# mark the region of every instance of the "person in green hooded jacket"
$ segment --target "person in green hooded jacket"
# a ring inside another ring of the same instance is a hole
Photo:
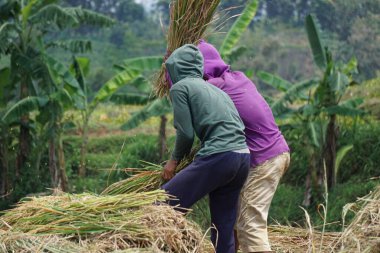
[[[163,169],[163,178],[170,181],[161,187],[177,199],[170,200],[168,204],[188,209],[197,201],[208,194],[211,220],[215,228],[211,232],[211,239],[214,244],[217,253],[235,253],[235,246],[233,230],[237,214],[238,200],[240,191],[247,177],[250,164],[250,155],[245,141],[244,126],[233,103],[227,94],[203,80],[203,58],[197,46],[187,44],[174,51],[165,63],[169,78],[172,85],[170,92],[170,98],[172,102],[176,132],[175,147],[170,159]],[[196,135],[201,142],[201,147],[192,163],[174,176],[176,165],[190,152]]]

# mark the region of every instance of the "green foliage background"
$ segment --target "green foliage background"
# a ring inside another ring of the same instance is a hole
[[[369,113],[364,117],[349,119],[339,118],[339,137],[338,148],[353,143],[353,148],[342,162],[338,177],[338,184],[329,194],[328,222],[339,221],[343,206],[370,191],[379,182],[380,148],[380,81],[379,77],[380,63],[380,2],[376,0],[350,1],[345,0],[325,1],[261,0],[256,16],[238,44],[243,47],[243,54],[231,60],[233,69],[244,71],[255,83],[262,94],[275,100],[281,95],[277,91],[258,79],[257,72],[264,71],[275,74],[292,83],[296,83],[323,75],[314,64],[304,28],[304,20],[307,14],[312,13],[317,17],[324,32],[323,36],[337,61],[347,62],[353,55],[357,57],[359,71],[354,78],[361,84],[348,88],[344,100],[359,97],[365,98],[361,108]],[[166,45],[164,31],[168,21],[168,0],[159,0],[149,10],[131,0],[58,0],[60,6],[78,6],[98,12],[115,19],[115,24],[105,28],[96,28],[86,25],[47,33],[44,38],[46,43],[67,38],[92,41],[92,51],[72,52],[55,47],[47,49],[47,54],[62,62],[67,67],[71,65],[73,56],[90,58],[90,70],[86,79],[90,89],[89,100],[111,78],[120,70],[114,65],[122,65],[124,60],[134,57],[164,55]],[[74,107],[64,112],[63,123],[74,123],[73,127],[63,128],[63,145],[71,192],[89,191],[100,192],[109,184],[129,176],[122,169],[141,166],[140,161],[162,163],[157,145],[158,139],[159,118],[153,118],[137,129],[124,132],[119,129],[141,106],[117,106],[107,102],[95,110],[89,122],[90,136],[86,158],[87,175],[83,178],[78,177],[81,138],[79,126],[80,114]],[[286,127],[288,122],[279,119],[284,134],[292,150],[291,165],[276,193],[270,212],[271,223],[278,222],[284,224],[303,224],[304,214],[298,206],[302,205],[307,169],[310,162],[300,139],[304,129],[290,129]],[[25,170],[20,181],[11,192],[11,196],[22,196],[46,191],[51,186],[48,168],[49,158],[44,145],[40,167],[36,168],[30,165]],[[18,127],[14,125],[3,131],[0,140],[5,136],[11,140],[6,146],[10,151],[8,157],[14,167],[16,158]],[[219,48],[234,19],[231,19],[208,39]],[[231,10],[227,15],[239,14],[247,1],[222,0],[220,12],[232,6],[241,6]],[[10,92],[7,86],[0,86],[0,110],[6,107],[6,97],[17,90]],[[167,158],[173,145],[174,133],[169,115],[168,130],[168,147]],[[317,212],[317,208],[314,204],[308,208],[315,225],[323,223]],[[17,198],[1,198],[0,209],[8,208]],[[0,57],[0,69],[10,64],[10,57]],[[124,86],[120,93],[137,92],[134,88]],[[144,78],[153,79],[152,73],[144,73]],[[340,224],[333,224],[330,229],[340,229]],[[33,134],[38,130],[33,123]],[[302,102],[295,100],[294,107]],[[0,79],[4,78],[5,73],[1,72]],[[32,113],[31,118],[35,119],[36,115]],[[37,142],[33,147],[38,150]]]

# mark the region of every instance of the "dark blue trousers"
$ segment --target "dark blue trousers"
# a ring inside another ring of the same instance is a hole
[[[195,202],[199,200],[207,194],[209,194],[209,204],[211,216],[211,221],[217,230],[212,229],[211,234],[211,239],[216,249],[216,253],[235,253],[235,247],[233,230],[237,214],[238,202],[240,191],[247,177],[250,164],[250,155],[232,152],[224,152],[207,156],[197,157],[190,165],[180,172],[161,188],[165,190],[170,194],[177,197],[178,200],[173,200],[169,201],[170,205],[174,206],[178,205],[184,208],[190,208]]]

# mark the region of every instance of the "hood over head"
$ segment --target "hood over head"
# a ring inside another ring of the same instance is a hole
[[[170,81],[174,84],[185,78],[189,77],[193,77],[202,78],[203,76],[203,59],[202,55],[197,47],[191,44],[187,44],[175,50],[165,62],[166,69],[170,78],[169,83]]]
[[[203,40],[201,40],[198,46],[199,49],[203,56],[204,60],[204,77],[206,80],[219,77],[226,71],[229,69],[229,66],[224,62],[216,48],[211,44]]]

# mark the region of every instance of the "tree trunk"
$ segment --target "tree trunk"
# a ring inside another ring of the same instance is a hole
[[[60,179],[60,186],[61,190],[67,192],[69,189],[68,184],[68,180],[66,172],[64,155],[63,144],[62,139],[60,134],[58,137],[58,163]]]
[[[338,131],[336,124],[336,115],[331,115],[330,118],[327,128],[326,133],[326,138],[325,145],[323,153],[323,159],[326,166],[328,187],[329,189],[333,188],[336,184],[335,166],[336,154],[336,146]],[[323,167],[323,162],[322,165]]]
[[[165,154],[167,148],[166,137],[166,128],[167,118],[164,114],[162,117],[161,115],[161,119],[159,133],[159,157],[160,161],[162,160]]]
[[[30,150],[30,146],[31,138],[28,126],[29,122],[29,114],[28,114],[21,116],[20,132],[19,137],[19,151],[18,153],[15,171],[16,180],[20,177],[20,172],[21,170],[24,166],[28,158]],[[20,100],[27,97],[28,95],[28,89],[27,84],[25,80],[21,82],[20,95]]]
[[[312,144],[306,144],[305,142],[305,147],[303,151],[306,152],[308,159],[308,172],[306,177],[304,197],[302,205],[308,207],[314,203],[318,203],[322,196],[322,191],[321,191],[323,183],[323,174],[324,176],[322,159],[321,157],[322,149],[317,148],[310,146]]]
[[[58,188],[59,186],[59,178],[57,166],[56,149],[55,141],[53,137],[49,139],[49,169],[51,177],[52,187],[54,188]]]
[[[9,188],[8,175],[9,167],[8,158],[8,146],[7,148],[8,143],[6,138],[2,138],[4,139],[1,139],[0,148],[0,153],[1,171],[0,190],[0,199],[5,198],[3,197],[7,196]]]
[[[21,119],[20,133],[19,138],[19,151],[18,153],[15,174],[17,180],[20,176],[21,169],[23,168],[27,161],[29,155],[30,149],[29,145],[31,141],[31,138],[28,126],[27,127],[29,120],[29,116],[28,115],[24,115]]]
[[[80,154],[80,160],[79,169],[78,173],[80,177],[85,177],[86,173],[86,157],[87,153],[88,137],[88,123],[89,119],[86,117],[83,125],[82,134],[82,140]]]
[[[311,176],[312,178],[311,171],[311,167],[309,167],[308,174],[307,174],[305,187],[304,198],[302,204],[304,206],[309,207],[312,201],[312,189]]]

